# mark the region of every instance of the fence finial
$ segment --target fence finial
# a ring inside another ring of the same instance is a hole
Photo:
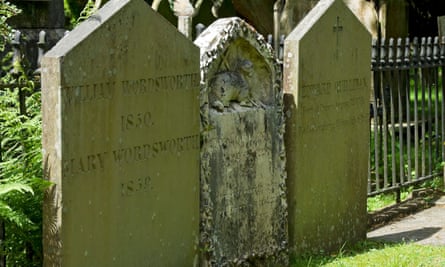
[[[403,53],[404,51],[402,45],[402,38],[397,38],[397,42],[396,57],[396,63],[399,67],[400,66],[402,65],[403,57]]]
[[[195,38],[197,38],[205,29],[206,28],[204,24],[200,23],[198,23],[197,25],[196,23],[195,30]]]
[[[432,53],[433,55],[432,46],[432,37],[427,37],[426,52],[426,60],[427,62],[431,62],[432,60]]]
[[[278,60],[281,61],[283,60],[284,53],[284,49],[285,37],[286,37],[285,35],[281,35],[280,38],[279,48],[278,55]]]
[[[437,36],[434,37],[433,48],[433,59],[436,64],[439,64],[440,56],[439,38],[438,36]]]
[[[267,40],[268,44],[271,44],[269,45],[273,46],[273,35],[272,34],[268,34],[267,36]]]
[[[394,63],[394,59],[395,55],[394,50],[394,38],[390,38],[389,40],[388,51],[388,62],[390,66],[391,64],[391,67]]]
[[[13,53],[12,64],[13,62],[13,68],[11,69],[11,73],[15,75],[16,75],[20,72],[21,66],[21,53],[20,46],[21,36],[21,32],[18,30],[16,30],[15,29],[13,38],[11,42]]]
[[[379,41],[375,38],[373,38],[372,41],[372,49],[371,64],[373,69],[375,69],[377,67],[378,59],[378,46],[377,41]]]
[[[423,62],[426,60],[426,38],[424,37],[421,38],[420,53],[420,61]]]
[[[445,62],[445,36],[441,36],[440,49],[440,59],[442,64],[444,64]]]
[[[420,60],[419,59],[419,48],[418,37],[414,37],[413,42],[413,62],[416,67],[418,65]]]
[[[37,43],[38,47],[38,53],[37,64],[37,68],[35,72],[33,73],[37,75],[40,74],[41,68],[41,60],[45,51],[46,45],[46,32],[43,30],[39,32],[39,39]]]
[[[380,47],[380,65],[383,67],[386,63],[386,53],[385,40],[386,42],[385,38],[381,38]]]
[[[410,66],[411,63],[410,58],[410,40],[408,36],[406,39],[405,37],[405,45],[404,60],[404,64],[406,67]]]

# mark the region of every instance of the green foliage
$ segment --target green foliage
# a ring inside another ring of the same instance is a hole
[[[16,8],[17,7],[13,5],[8,2],[1,1],[0,6],[0,51],[3,51],[6,43],[9,41],[11,31],[12,31],[11,27],[6,23],[7,19],[11,17],[20,13],[20,10]]]
[[[23,92],[27,94],[26,103],[27,110],[25,114],[20,114],[18,88],[7,89],[1,92],[0,99],[0,128],[2,161],[0,163],[0,218],[3,220],[6,234],[2,253],[7,255],[7,261],[15,265],[26,266],[40,265],[42,256],[41,233],[42,217],[41,210],[43,199],[43,194],[49,183],[42,179],[41,130],[40,93],[31,93],[32,87],[22,87]],[[24,82],[26,77],[9,80],[10,83],[33,84]],[[8,83],[8,76],[2,80]]]
[[[75,6],[73,6],[72,1],[66,0],[64,0],[64,12],[66,21],[65,26],[69,29],[70,29],[75,25],[77,20],[77,16],[74,15],[78,13],[72,10],[75,9]]]
[[[77,24],[89,18],[93,13],[97,11],[100,6],[101,0],[88,0],[88,1],[83,9],[80,14],[80,15],[77,20]]]
[[[0,79],[0,83],[6,87],[0,90],[0,226],[5,234],[0,251],[0,255],[6,255],[7,265],[12,266],[41,266],[42,262],[42,211],[43,193],[50,184],[42,179],[41,127],[40,93],[34,91],[34,83],[27,77],[26,72],[20,62],[11,62],[10,52],[3,60],[2,70],[5,75]],[[1,18],[0,24],[2,43],[0,50],[4,50],[4,45],[9,39],[11,29],[5,22],[7,17],[19,13],[16,8],[5,2],[0,2]],[[25,102],[20,105],[19,93]]]
[[[367,202],[367,211],[370,212],[377,210],[396,203],[396,200],[394,194],[380,194],[373,197],[368,197]]]
[[[396,198],[396,192],[392,193],[385,193],[379,194],[375,196],[367,198],[367,211],[370,212],[378,210],[389,206],[397,203]],[[407,188],[402,188],[400,195],[401,201],[407,200],[414,188],[412,186]]]
[[[434,179],[425,181],[425,182],[420,185],[421,188],[431,188],[435,190],[440,190],[444,191],[444,180],[443,176],[439,176],[441,177],[435,177]],[[441,169],[443,168],[442,166]]]
[[[1,79],[2,84],[11,84],[12,86],[0,92],[0,138],[1,144],[0,181],[0,217],[3,221],[6,234],[1,253],[7,256],[8,264],[19,266],[40,266],[42,259],[42,243],[41,238],[43,194],[49,183],[42,179],[41,126],[40,92],[34,92],[34,84],[26,75],[21,66],[13,66],[17,72],[13,76],[10,72]],[[25,96],[25,110],[20,110],[19,91]]]
[[[71,29],[81,22],[89,18],[106,0],[64,0],[64,7],[66,22],[66,28]]]
[[[23,229],[26,226],[32,226],[33,223],[22,213],[12,209],[10,205],[3,199],[8,198],[11,192],[16,191],[21,193],[25,193],[27,192],[33,194],[33,191],[31,187],[25,184],[13,181],[9,179],[2,179],[0,186],[0,217],[4,220],[14,224]]]

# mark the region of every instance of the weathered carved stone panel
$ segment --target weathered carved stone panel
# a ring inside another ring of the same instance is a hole
[[[201,183],[202,243],[208,253],[204,259],[214,266],[235,265],[246,264],[252,266],[260,266],[270,264],[284,265],[287,261],[286,249],[287,241],[287,214],[286,210],[283,133],[282,94],[280,87],[280,71],[274,59],[270,46],[248,24],[237,18],[217,20],[194,43],[201,47],[201,114],[202,118],[201,131],[203,139],[201,157]]]

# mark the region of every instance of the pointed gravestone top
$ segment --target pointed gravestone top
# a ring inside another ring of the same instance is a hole
[[[289,224],[289,237],[291,252],[302,253],[310,251],[338,251],[343,244],[363,239],[366,235],[367,215],[366,211],[369,125],[369,118],[371,35],[344,3],[340,0],[322,0],[302,21],[285,40],[284,65],[284,85],[285,95],[287,170],[288,178]]]
[[[45,177],[54,183],[45,200],[44,209],[44,266],[192,266],[197,263],[199,227],[199,80],[199,49],[142,0],[111,0],[105,6],[61,40],[42,60],[42,95],[44,163]]]

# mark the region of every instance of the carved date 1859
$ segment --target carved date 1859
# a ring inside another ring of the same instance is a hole
[[[124,196],[131,196],[139,192],[146,191],[150,189],[151,189],[151,177],[149,176],[144,176],[146,177],[137,178],[130,180],[121,183],[121,195]]]

